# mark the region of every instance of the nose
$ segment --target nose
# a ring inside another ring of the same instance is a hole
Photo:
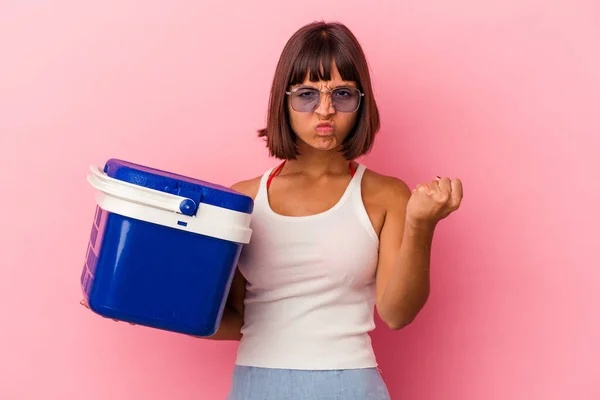
[[[329,92],[320,92],[320,101],[318,106],[315,111],[318,115],[323,116],[327,116],[335,113],[335,108],[333,107],[331,95]]]

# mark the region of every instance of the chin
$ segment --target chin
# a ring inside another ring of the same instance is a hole
[[[337,144],[339,142],[335,141],[335,143],[319,143],[319,141],[317,141],[310,146],[316,149],[324,151],[330,151],[337,150],[341,147]]]
[[[301,138],[299,135],[298,138],[302,143],[303,147],[307,148],[311,150],[326,151],[338,151],[342,148],[341,141],[337,136],[333,135],[315,135],[308,138]]]

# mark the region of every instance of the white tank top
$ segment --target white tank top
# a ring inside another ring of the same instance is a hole
[[[366,168],[360,163],[339,202],[327,211],[314,215],[298,217],[286,216],[275,213],[269,205],[266,184],[272,169],[263,174],[256,197],[251,225],[253,232],[250,243],[243,248],[239,263],[240,271],[247,281],[245,304],[245,319],[236,364],[250,366],[291,369],[347,369],[373,367],[377,366],[369,334],[374,329],[375,281],[379,241],[363,205],[361,193],[361,181]]]

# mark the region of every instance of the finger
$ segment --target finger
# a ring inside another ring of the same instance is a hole
[[[462,200],[463,196],[463,189],[462,182],[458,179],[454,179],[451,181],[452,193],[452,205],[457,208],[460,204]]]
[[[452,192],[451,182],[449,178],[445,177],[441,178],[438,182],[439,188],[446,198],[450,198],[450,196]]]
[[[437,184],[437,182],[433,181],[434,182],[429,182],[423,186],[425,186],[425,192],[430,196],[432,196],[439,192],[439,188]]]

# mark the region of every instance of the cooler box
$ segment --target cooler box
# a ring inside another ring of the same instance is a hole
[[[222,186],[111,158],[102,169],[92,166],[87,179],[96,190],[97,205],[81,280],[81,285],[90,309],[102,316],[160,329],[199,336],[211,336],[218,328],[242,246],[248,243],[251,235],[250,220],[253,209],[253,199]]]

